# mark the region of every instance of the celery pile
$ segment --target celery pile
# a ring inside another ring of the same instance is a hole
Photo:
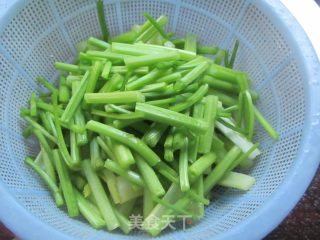
[[[253,143],[255,119],[259,122],[273,139],[278,139],[277,133],[253,104],[259,96],[250,89],[250,80],[247,74],[233,69],[239,42],[236,41],[231,54],[217,47],[201,46],[194,34],[188,34],[183,38],[174,38],[174,34],[163,30],[169,19],[165,15],[154,20],[148,13],[144,13],[147,20],[144,24],[134,26],[131,31],[109,38],[101,1],[97,1],[97,6],[102,35],[102,39],[91,37],[87,40],[78,44],[79,54],[74,64],[58,62],[54,66],[60,73],[58,88],[41,76],[36,80],[46,88],[47,92],[38,94],[32,93],[30,100],[30,108],[21,108],[21,115],[30,125],[22,132],[25,137],[33,135],[40,141],[40,153],[34,157],[26,157],[25,161],[43,180],[49,188],[58,207],[65,205],[70,217],[76,217],[82,214],[94,228],[106,227],[109,231],[119,228],[127,234],[134,228],[129,217],[134,214],[144,215],[141,228],[153,236],[158,235],[170,220],[167,216],[189,215],[193,220],[200,220],[204,214],[204,206],[209,204],[210,191],[218,185],[247,191],[255,182],[253,177],[236,172],[242,168],[251,166],[254,158],[260,154],[257,143]]]

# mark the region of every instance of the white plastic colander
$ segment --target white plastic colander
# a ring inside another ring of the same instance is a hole
[[[190,0],[122,1],[105,1],[105,13],[111,34],[117,34],[130,29],[131,25],[143,23],[142,12],[147,11],[156,17],[165,13],[170,19],[168,29],[182,36],[189,31],[198,35],[201,43],[208,45],[213,44],[230,49],[235,39],[240,39],[240,47],[235,68],[249,73],[253,81],[253,86],[261,95],[258,106],[269,121],[280,133],[280,140],[275,142],[259,127],[256,138],[261,144],[262,155],[256,160],[256,165],[248,172],[258,180],[254,187],[246,193],[229,189],[220,189],[214,192],[212,204],[206,209],[205,216],[199,223],[184,231],[180,230],[168,231],[158,237],[160,239],[259,239],[266,235],[285,217],[305,191],[319,163],[320,117],[320,109],[319,62],[304,32],[294,19],[279,1],[263,0]],[[19,116],[19,108],[26,105],[32,91],[38,91],[39,87],[34,80],[37,75],[43,75],[54,81],[58,75],[53,66],[54,61],[71,61],[75,53],[75,44],[91,35],[99,36],[99,27],[95,7],[95,1],[77,0],[36,1],[22,0],[14,3],[0,21],[0,219],[16,234],[23,239],[91,239],[95,240],[110,239],[144,239],[150,237],[139,232],[126,236],[117,231],[110,233],[103,230],[97,231],[81,220],[69,218],[63,210],[57,208],[49,192],[36,175],[23,162],[25,155],[35,155],[38,150],[37,143],[32,140],[23,140],[21,133],[26,124]]]

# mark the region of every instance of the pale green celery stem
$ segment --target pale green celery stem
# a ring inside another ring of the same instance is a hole
[[[236,188],[237,189],[245,191],[249,190],[255,183],[255,178],[245,174],[234,172],[228,172],[218,183],[218,185],[226,187]]]
[[[146,188],[144,189],[143,198],[143,216],[145,220],[147,217],[151,212],[154,207],[154,201],[153,201],[151,192]]]
[[[119,227],[119,222],[114,212],[106,193],[98,177],[91,167],[90,165],[90,161],[88,160],[83,160],[82,164],[82,168],[90,186],[93,192],[94,197],[97,203],[99,209],[106,223],[108,230],[110,231]]]
[[[141,196],[143,193],[143,189],[141,188],[136,189],[132,187],[132,184],[121,176],[117,176],[119,177],[116,177],[117,183],[117,188],[119,193],[120,199],[120,203],[122,204],[127,202],[131,200]]]
[[[120,196],[118,191],[116,177],[114,173],[106,169],[102,169],[99,173],[99,174],[103,181],[107,184],[109,191],[114,203],[117,204],[121,202]]]

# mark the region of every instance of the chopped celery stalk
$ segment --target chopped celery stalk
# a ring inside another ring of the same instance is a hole
[[[149,188],[145,188],[143,194],[143,216],[145,220],[147,217],[151,212],[154,207],[154,203],[151,192],[147,189]]]
[[[204,83],[206,83],[212,88],[216,90],[221,90],[232,93],[237,93],[239,92],[239,88],[238,85],[230,82],[224,81],[208,75],[205,75],[201,81]]]
[[[94,198],[95,199],[102,216],[105,221],[106,224],[109,231],[110,231],[119,227],[119,222],[116,216],[112,207],[105,191],[102,185],[100,180],[97,175],[93,170],[91,167],[90,162],[89,160],[83,160],[82,163],[82,169],[84,173],[92,191]]]
[[[165,31],[163,30],[162,25],[161,25],[155,20],[154,20],[152,16],[146,12],[145,11],[144,15],[149,21],[156,29],[160,34],[163,38],[168,39],[168,37]]]
[[[146,103],[151,105],[158,106],[163,107],[161,106],[166,106],[168,104],[174,103],[178,100],[177,99],[176,97],[172,97],[170,98],[163,99],[157,100],[147,101]]]
[[[28,127],[24,128],[22,134],[24,138],[26,138],[30,137],[33,133],[33,128],[30,124]],[[44,123],[43,119],[42,122],[45,126],[45,123]],[[42,116],[40,112],[40,117]],[[45,127],[46,129],[47,130],[48,130],[46,126]]]
[[[184,143],[185,134],[182,134],[184,133],[180,130],[176,129],[174,131],[172,147],[173,150],[177,150],[182,148]]]
[[[179,158],[179,171],[180,183],[181,191],[184,192],[189,190],[190,188],[188,173],[188,138],[185,137],[183,143],[183,145],[180,151]]]
[[[137,199],[135,198],[132,199],[122,204],[116,205],[118,206],[118,210],[124,215],[128,217],[129,217],[129,214],[130,216],[135,205]],[[145,196],[145,191],[143,196],[144,198]],[[145,205],[144,206],[145,208]]]
[[[149,166],[142,157],[137,154],[134,154],[135,159],[138,167],[138,169],[143,178],[144,182],[149,190],[152,194],[158,197],[163,196],[165,193],[165,191],[160,181],[152,167]]]
[[[172,125],[177,127],[181,127],[183,126],[193,131],[195,131],[201,133],[205,133],[208,127],[207,123],[199,119],[195,119],[186,115],[169,110],[158,107],[143,103],[137,103],[136,106],[136,111],[139,112],[143,112],[146,119],[165,124]]]
[[[125,64],[127,67],[132,69],[144,66],[148,66],[156,64],[160,62],[168,61],[172,61],[179,60],[180,56],[180,53],[176,51],[171,51],[173,52],[165,52],[154,55],[147,55],[135,57],[128,57],[124,58]]]
[[[77,203],[81,214],[87,219],[91,226],[95,228],[96,229],[100,229],[106,225],[99,211],[96,206],[82,196],[83,195],[76,190],[75,191],[76,196],[77,200]]]
[[[52,154],[52,150],[44,135],[43,136],[42,132],[37,129],[34,129],[33,132],[36,136],[40,144],[41,149],[43,156],[44,163],[45,165],[45,169],[48,174],[52,179],[55,183],[56,181],[56,177],[54,169],[54,162]]]
[[[89,93],[95,92],[95,90],[97,82],[102,70],[102,62],[100,61],[95,61],[93,65],[91,71],[90,69],[90,74],[89,76],[87,85],[86,90],[86,94]]]
[[[255,178],[245,174],[234,172],[228,172],[218,183],[218,185],[226,187],[236,188],[237,189],[245,191],[249,190],[255,183]]]
[[[196,220],[200,220],[204,215],[204,204],[199,202],[193,202],[190,208],[192,217]],[[203,176],[200,176],[196,181],[192,187],[195,188],[195,189],[197,193],[198,194],[203,197],[204,196],[203,187]]]
[[[187,86],[196,80],[200,75],[206,71],[209,66],[208,62],[204,61],[198,65],[188,73],[179,80],[174,86],[174,87],[176,91],[180,91],[184,89]]]
[[[143,189],[141,188],[135,189],[137,188],[133,188],[132,184],[124,178],[120,176],[116,177],[117,184],[117,188],[119,193],[120,199],[120,204],[126,203],[127,202],[131,200],[141,196],[143,193]]]
[[[127,92],[122,92],[102,93],[87,93],[84,95],[84,99],[86,103],[93,104],[122,104],[140,102],[144,102],[145,98],[143,94],[142,94],[138,91],[125,91]]]
[[[236,145],[240,148],[241,148],[243,152],[247,152],[253,145],[253,143],[249,141],[243,136],[239,133],[231,129],[216,121],[216,127],[229,139]],[[259,149],[255,149],[251,154],[249,157],[249,159],[253,159],[260,155],[261,153]],[[223,122],[224,121],[230,124],[234,125],[235,124],[231,120],[227,118],[223,118]]]
[[[56,184],[46,172],[33,161],[34,160],[29,157],[26,157],[25,159],[25,163],[29,165],[43,180],[47,185],[52,192],[53,195],[55,199],[56,205],[59,207],[63,205],[64,203],[64,201],[61,192],[59,188]]]
[[[162,72],[162,71],[156,68],[155,68],[147,74],[139,78],[138,79],[127,84],[126,89],[130,91],[133,90],[139,89],[146,85],[151,83],[155,81],[155,80],[161,76]]]
[[[252,100],[251,95],[247,89],[243,94],[244,94],[244,116],[245,126],[245,130],[247,133],[247,138],[250,140],[252,140],[254,131],[254,106]]]
[[[106,51],[102,51],[88,50],[86,54],[87,54],[88,58],[94,58],[96,61],[97,60],[103,59],[107,59],[113,62],[123,62],[125,57],[130,57],[130,55],[126,55],[122,54],[114,53],[107,50]],[[95,58],[99,58],[97,59],[95,59]]]
[[[204,192],[206,196],[212,188],[221,180],[225,173],[227,173],[229,168],[241,153],[241,149],[239,147],[235,146],[233,146],[225,156],[215,167],[205,179],[204,182]]]
[[[238,84],[238,77],[240,73],[236,71],[213,63],[213,64],[210,65],[206,72],[206,74],[207,74],[218,79],[233,83]]]
[[[189,33],[187,33],[185,38],[184,49],[185,50],[196,53],[197,51],[197,36],[193,34]]]
[[[125,66],[113,66],[111,69],[111,73],[115,73],[124,74],[128,72],[128,68]],[[149,67],[147,66],[143,67],[142,67],[135,69],[134,69],[133,73],[135,74],[144,75],[142,74],[147,74],[149,71]]]
[[[83,72],[78,65],[71,64],[60,62],[55,62],[54,67],[58,70],[74,73],[81,73]]]
[[[37,115],[37,104],[36,106],[37,97],[35,92],[34,91],[31,95],[30,104],[30,116],[32,117],[36,117]]]
[[[55,143],[57,143],[57,139],[53,136],[44,128],[39,124],[31,118],[27,116],[24,117],[24,118],[33,128],[38,130],[47,138],[51,141]]]
[[[64,76],[60,76],[60,80],[59,95],[59,101],[63,103],[67,103],[70,99],[70,91],[67,85],[66,84],[66,78]]]
[[[200,54],[207,54],[214,55],[218,52],[219,48],[214,46],[215,47],[201,46],[203,47],[198,47],[197,49],[197,53]]]
[[[120,176],[121,176],[127,180],[131,183],[136,185],[140,187],[142,187],[144,186],[144,182],[140,176],[140,175],[135,172],[131,170],[126,170],[121,168],[121,166],[117,163],[109,159],[107,159],[104,165],[105,168],[115,173]]]
[[[109,158],[114,159],[116,158],[112,150],[112,146],[108,146],[110,145],[106,143],[102,137],[98,136],[97,138],[97,142],[101,148],[107,155]]]
[[[196,179],[200,176],[214,163],[216,162],[217,156],[214,152],[210,152],[203,155],[189,166],[188,169],[189,176],[192,181]]]
[[[204,111],[203,120],[207,122],[209,127],[208,128],[206,132],[206,133],[201,136],[200,135],[199,143],[198,152],[203,153],[207,153],[210,151],[212,143],[212,139],[214,130],[214,125],[217,112],[218,104],[218,99],[216,96],[212,95],[208,95],[204,100]]]
[[[78,208],[76,196],[71,182],[69,173],[67,167],[65,163],[61,158],[59,150],[55,149],[52,151],[55,164],[60,182],[61,187],[68,211],[69,216],[71,217],[75,217],[79,215],[79,208]]]
[[[108,113],[104,111],[93,109],[91,113],[92,114],[98,116],[105,117],[110,119],[125,120],[134,120],[132,119],[138,120],[142,120],[143,118],[143,114],[134,112],[132,113],[122,114]]]
[[[78,107],[74,115],[74,123],[79,126],[85,128],[85,120],[86,122],[82,109],[79,107]],[[76,136],[76,140],[78,145],[80,146],[84,145],[88,143],[88,137],[86,129],[85,131],[84,129],[83,133],[77,133]],[[72,94],[75,94],[78,90],[80,82],[73,82],[72,85]]]
[[[256,117],[258,121],[266,131],[273,139],[277,140],[279,138],[279,134],[278,133],[264,117],[256,107],[254,107],[254,111],[255,117]]]
[[[215,64],[220,65],[221,65],[222,61],[227,58],[226,53],[226,51],[221,49],[219,49],[216,54],[216,56],[214,62]]]
[[[120,196],[117,188],[117,184],[116,177],[114,173],[106,169],[101,169],[103,170],[99,171],[99,175],[102,179],[107,185],[111,196],[114,203],[116,204],[120,203]]]
[[[101,74],[101,77],[106,80],[107,80],[111,71],[112,67],[112,62],[108,61],[104,64]]]
[[[113,152],[116,158],[115,160],[117,161],[121,168],[125,169],[129,169],[130,166],[135,163],[135,160],[132,154],[130,149],[126,146],[118,142],[114,141],[112,141],[112,146]]]
[[[96,5],[96,6],[98,17],[100,28],[102,35],[102,37],[104,41],[108,41],[109,34],[109,30],[108,29],[107,24],[104,13],[104,7],[103,0],[97,0]]]
[[[167,84],[163,82],[161,83],[156,83],[144,86],[144,87],[140,89],[141,94],[142,93],[147,92],[157,91],[161,91],[165,89],[167,85]]]
[[[177,103],[177,104],[170,107],[168,108],[171,110],[175,111],[180,112],[187,109],[199,101],[205,96],[208,91],[208,86],[209,85],[205,84],[203,85],[202,85],[197,89],[195,93],[194,93],[188,98],[184,101],[180,103]]]
[[[149,44],[139,43],[135,43],[132,47],[134,48],[147,50],[156,54],[168,52],[176,52],[180,53],[180,57],[181,59],[182,60],[188,61],[195,58],[196,56],[196,54],[192,52],[184,50],[167,47],[158,45]]]
[[[174,83],[178,81],[180,81],[180,80],[182,76],[180,72],[177,72],[169,74],[157,79],[156,82],[164,82],[168,84],[170,83]]]
[[[114,74],[111,78],[111,79],[107,81],[99,91],[99,93],[114,92],[112,91],[118,90],[118,85],[123,82],[124,78],[122,75],[118,74]]]
[[[38,82],[46,88],[52,93],[54,92],[58,92],[58,89],[51,83],[46,79],[44,77],[40,76],[39,75],[36,79]]]
[[[222,102],[224,106],[229,107],[237,104],[238,102],[238,100],[234,97],[223,92],[218,91],[213,89],[209,89],[209,93],[218,97],[221,102]]]
[[[166,131],[167,127],[168,126],[158,123],[153,123],[148,129],[145,133],[142,139],[145,142],[151,147],[155,147],[159,141],[164,132]]]
[[[80,162],[78,160],[80,159],[74,159],[71,157],[67,147],[65,141],[61,127],[60,119],[59,118],[56,112],[54,115],[54,122],[57,138],[57,144],[61,154],[66,164],[72,169],[77,169],[79,166]],[[53,94],[52,99],[53,97],[53,105],[56,106],[57,104],[57,94]]]
[[[132,229],[132,224],[130,220],[115,207],[113,207],[114,212],[118,220],[120,225],[119,227],[125,234],[129,234],[129,233]]]
[[[141,42],[139,41],[146,42],[152,38],[158,32],[157,28],[153,26],[149,20],[148,18],[148,22],[150,23],[150,27],[149,25],[148,28],[144,29],[144,27],[141,28],[145,30],[143,32],[142,30],[136,39],[135,42]],[[160,16],[156,21],[157,26],[160,27],[164,26],[168,22],[168,18],[165,16]]]
[[[105,106],[105,110],[106,112],[110,112],[127,113],[132,113],[132,111],[128,111],[134,109],[134,107],[130,105],[119,105],[109,104]]]
[[[70,155],[74,162],[80,162],[80,150],[77,144],[76,137],[76,133],[71,131],[70,132]]]
[[[101,157],[99,145],[98,146],[97,139],[95,138],[93,138],[90,143],[90,155],[91,165],[94,170],[99,170],[103,168],[104,164],[104,162]]]
[[[236,56],[239,46],[239,40],[236,40],[234,45],[230,59],[227,67],[232,69],[233,68]]]
[[[157,163],[161,161],[159,157],[146,145],[139,139],[132,135],[107,125],[91,120],[87,123],[86,127],[90,130],[97,133],[102,134],[120,142],[128,146],[133,149],[138,153],[152,166],[156,165]]]
[[[83,77],[79,85],[78,89],[72,96],[61,117],[61,121],[65,122],[69,122],[74,115],[77,109],[81,102],[86,90],[88,84],[88,80],[89,72],[87,71],[85,75]]]
[[[104,49],[110,48],[108,47],[110,46],[109,43],[102,40],[98,39],[94,37],[89,37],[87,42],[88,44],[93,46],[96,47]]]

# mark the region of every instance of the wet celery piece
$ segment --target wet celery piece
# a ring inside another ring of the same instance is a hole
[[[93,192],[94,198],[96,202],[108,229],[110,231],[119,227],[119,222],[115,214],[107,195],[104,189],[98,176],[93,170],[91,167],[90,162],[89,160],[83,160],[82,163],[82,169],[91,188]]]
[[[189,129],[200,133],[204,133],[207,129],[208,125],[202,120],[193,118],[180,113],[158,107],[143,103],[137,103],[136,106],[136,111],[139,112],[143,112],[146,119],[175,126],[180,127],[184,126]]]
[[[159,157],[146,145],[139,139],[132,135],[107,125],[91,120],[87,123],[86,127],[90,130],[101,134],[102,134],[118,141],[130,147],[136,151],[138,153],[152,166],[156,165],[157,163],[161,161]]]

